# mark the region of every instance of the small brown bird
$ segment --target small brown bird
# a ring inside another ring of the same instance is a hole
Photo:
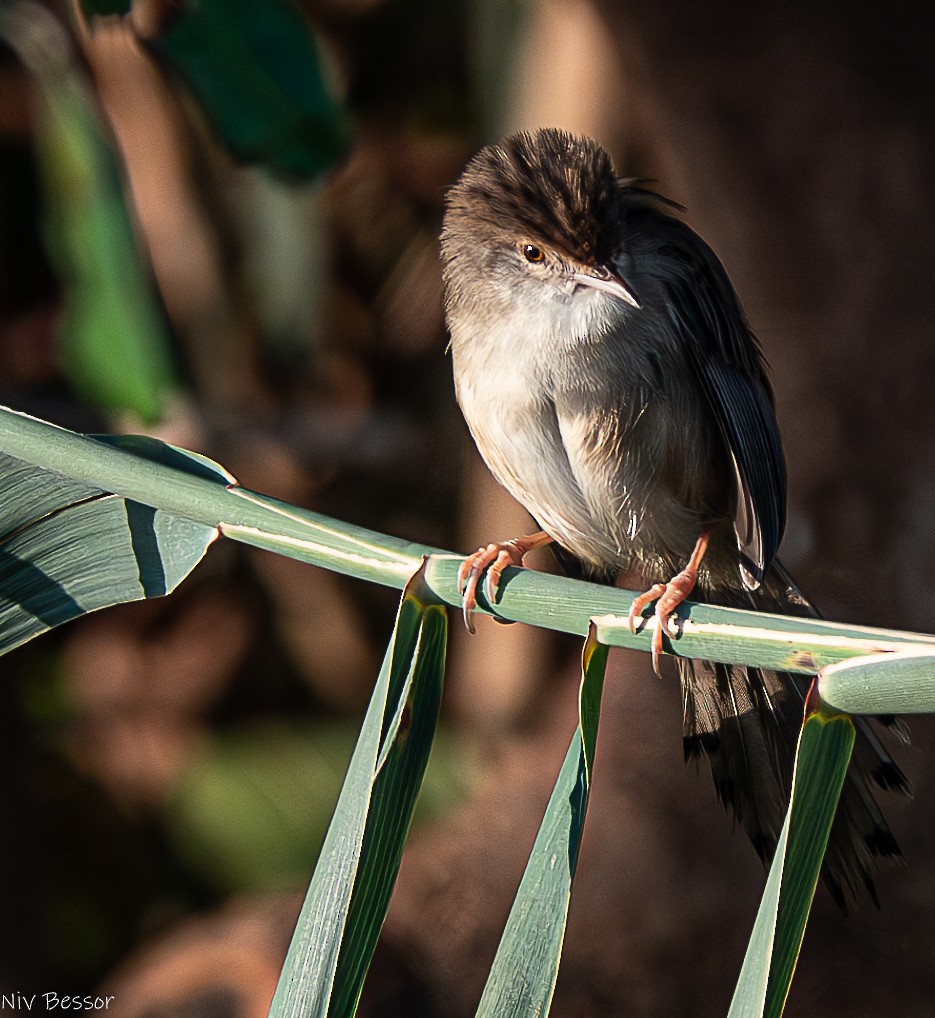
[[[676,215],[680,207],[636,181],[617,178],[609,155],[593,141],[555,130],[516,134],[479,152],[449,194],[442,236],[446,309],[458,400],[480,453],[498,481],[527,508],[542,530],[531,536],[492,544],[469,556],[460,572],[468,627],[482,574],[491,604],[503,569],[520,563],[531,548],[553,542],[561,562],[586,577],[607,582],[635,573],[650,587],[630,612],[634,627],[647,604],[656,600],[653,652],[655,668],[672,611],[693,591],[709,603],[802,616],[818,615],[775,557],[785,525],[786,472],[764,358],[721,263],[704,241]],[[771,859],[784,817],[808,680],[793,674],[677,658],[682,687],[685,757],[709,756],[718,796],[734,810],[764,861]],[[910,794],[907,780],[866,720],[856,719],[858,741],[826,857],[825,876],[839,904],[865,888],[876,901],[870,869],[874,856],[898,857],[898,847],[870,791],[869,781]],[[902,738],[905,729],[886,719]]]

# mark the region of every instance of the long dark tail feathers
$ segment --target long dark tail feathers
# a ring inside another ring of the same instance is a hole
[[[686,759],[708,758],[718,797],[745,829],[760,857],[768,864],[773,855],[788,804],[797,741],[804,719],[804,703],[811,681],[809,677],[702,661],[678,660],[684,711],[684,747]],[[826,852],[823,876],[835,901],[846,911],[848,904],[866,898],[879,904],[872,873],[880,860],[901,862],[900,849],[872,793],[871,786],[911,796],[911,785],[884,745],[877,729],[882,724],[903,743],[908,741],[908,728],[898,719],[855,718],[856,744]],[[749,596],[757,609],[799,615],[818,615],[779,566],[761,590]],[[750,607],[733,596],[721,597],[716,590],[711,602]]]
[[[765,865],[771,862],[787,810],[796,748],[804,717],[805,699],[812,681],[810,677],[703,661],[676,659],[681,681],[684,719],[683,744],[686,760],[709,760],[718,799],[743,827]],[[871,785],[911,797],[910,783],[885,747],[876,728],[882,727],[903,744],[909,744],[909,729],[899,717],[854,718],[857,735],[852,762],[845,781],[824,864],[823,877],[834,900],[846,912],[850,903],[866,898],[879,905],[872,873],[880,861],[900,863],[902,858],[898,844],[872,794]],[[735,589],[698,590],[699,598],[716,604],[805,617],[820,616],[779,562],[774,560],[763,582],[754,592]],[[599,575],[557,544],[551,545],[556,558],[567,575],[613,584],[614,572]]]
[[[684,704],[684,748],[686,759],[708,758],[718,799],[731,810],[750,838],[760,858],[768,865],[772,858],[788,804],[797,738],[804,719],[804,695],[809,681],[800,676],[699,661],[679,660]],[[899,847],[871,791],[871,782],[881,788],[911,795],[910,784],[867,719],[855,719],[857,738],[852,763],[847,776],[829,842],[823,874],[834,900],[846,911],[848,903],[866,897],[878,904],[872,873],[878,860],[901,860]]]

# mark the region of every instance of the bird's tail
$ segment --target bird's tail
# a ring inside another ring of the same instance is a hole
[[[711,662],[678,659],[684,708],[684,746],[686,759],[708,758],[719,799],[735,813],[765,864],[771,860],[782,826],[790,792],[795,751],[803,720],[804,702],[811,680],[805,676]],[[872,873],[876,859],[900,859],[900,849],[871,791],[873,786],[911,796],[910,783],[881,742],[876,725],[885,725],[903,742],[908,742],[908,728],[894,718],[854,718],[858,737],[830,837],[823,873],[833,897],[845,910],[849,900],[857,900],[865,893],[877,903]],[[717,590],[703,592],[704,597],[714,603],[784,614],[819,617],[779,564],[774,563],[762,587],[753,593]]]

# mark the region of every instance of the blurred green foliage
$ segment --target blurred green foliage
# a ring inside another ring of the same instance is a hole
[[[347,134],[343,116],[327,90],[316,43],[306,20],[288,0],[186,0],[172,13],[159,37],[148,42],[188,84],[215,131],[234,155],[298,179],[310,179],[332,164],[345,149]]]
[[[216,733],[202,748],[176,788],[166,811],[167,830],[178,855],[222,892],[292,887],[308,878],[309,860],[317,857],[336,801],[355,735],[354,723],[335,723],[293,728],[279,722]]]
[[[167,395],[178,385],[167,325],[146,260],[142,255],[124,196],[117,162],[94,105],[77,70],[66,61],[38,59],[32,63],[42,94],[36,143],[45,184],[47,213],[46,236],[66,292],[66,308],[61,330],[62,354],[66,370],[79,393],[90,402],[110,411],[131,411],[148,424],[160,419]]]
[[[317,725],[291,725],[275,721],[221,730],[207,740],[176,786],[165,812],[166,830],[179,858],[221,893],[293,888],[307,882],[311,861],[317,858],[335,807],[359,727],[355,720],[331,720]],[[439,733],[433,748],[416,814],[417,823],[451,809],[468,790],[461,750],[445,731]]]

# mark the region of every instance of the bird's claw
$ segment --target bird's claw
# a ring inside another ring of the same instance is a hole
[[[496,601],[502,574],[508,566],[521,566],[524,557],[529,548],[523,539],[514,539],[509,541],[492,543],[481,547],[465,558],[459,569],[458,578],[459,591],[462,595],[462,612],[465,626],[472,635],[475,631],[473,616],[477,606],[477,593],[481,578],[486,573],[483,585],[483,593],[488,604],[493,605]]]
[[[465,559],[460,566],[458,576],[458,588],[462,598],[462,614],[465,627],[471,635],[475,635],[474,613],[477,606],[476,595],[478,583],[485,567],[483,556],[484,549],[481,548]]]
[[[631,604],[628,615],[631,633],[636,634],[646,620],[642,616],[643,609],[652,602],[656,601],[652,616],[655,620],[651,643],[652,667],[657,676],[661,676],[660,660],[664,652],[663,639],[664,634],[671,638],[677,636],[680,630],[674,612],[693,590],[697,577],[697,570],[685,569],[667,583],[656,583],[650,589],[636,597]]]
[[[644,608],[655,599],[656,605],[653,613],[656,623],[652,636],[651,648],[653,671],[661,676],[660,659],[663,652],[663,632],[674,638],[680,631],[677,622],[673,630],[673,614],[680,604],[687,599],[696,585],[699,567],[708,547],[709,533],[704,530],[700,535],[685,568],[666,583],[656,583],[649,590],[634,598],[628,614],[631,633],[636,634],[638,619],[642,623],[641,615]]]

